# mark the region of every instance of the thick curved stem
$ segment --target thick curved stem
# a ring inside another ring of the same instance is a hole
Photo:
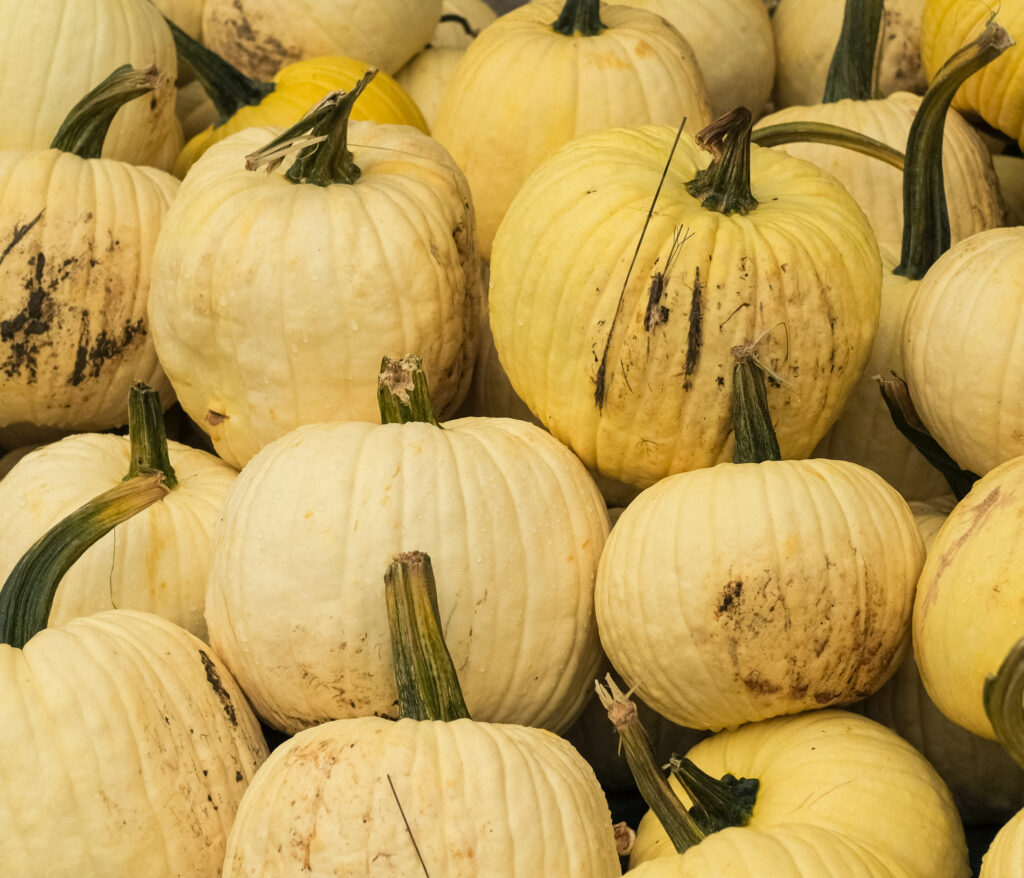
[[[831,61],[822,103],[837,102],[844,99],[869,100],[874,97],[873,86],[875,59],[883,9],[883,0],[846,0],[844,17],[839,39]]]
[[[686,185],[688,192],[706,208],[724,214],[739,213],[745,215],[758,206],[750,187],[750,150],[752,123],[750,111],[743,107],[738,107],[714,121],[697,134],[697,143],[714,156],[710,165],[697,173],[696,177]]]
[[[804,122],[800,121],[770,125],[753,131],[751,139],[753,143],[763,147],[773,147],[795,142],[812,142],[843,147],[877,159],[903,171],[905,162],[904,154],[882,142],[852,130],[826,123]]]

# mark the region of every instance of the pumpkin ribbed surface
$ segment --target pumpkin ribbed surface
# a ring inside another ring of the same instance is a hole
[[[244,789],[267,752],[259,728],[238,687],[208,646],[179,628],[153,615],[115,610],[38,633],[21,651],[0,645],[0,720],[6,739],[0,751],[0,821],[5,829],[0,839],[0,874],[29,878],[215,878],[219,876],[226,838]]]
[[[349,878],[427,874],[456,878],[518,878],[522,876],[579,876],[609,878],[620,874],[608,808],[591,769],[566,741],[542,730],[458,720],[451,722],[390,721],[369,717],[327,723],[301,733],[277,749],[258,774],[242,804],[228,846],[223,878],[326,876]]]
[[[643,701],[674,722],[688,727],[718,729],[772,716],[856,700],[879,688],[892,673],[909,625],[914,586],[925,554],[910,511],[895,491],[869,470],[841,461],[811,460],[722,465],[666,478],[634,499],[615,525],[600,561],[595,600],[602,643],[610,660]]]
[[[593,608],[593,582],[608,526],[604,503],[585,470],[567,450],[536,426],[515,420],[469,418],[448,422],[444,429],[421,423],[377,425],[351,422],[304,427],[274,443],[248,464],[231,491],[215,541],[206,612],[212,642],[227,661],[259,713],[273,725],[291,732],[332,718],[396,713],[394,686],[382,574],[393,555],[414,546],[430,555],[437,581],[440,616],[471,715],[480,720],[565,729],[581,710],[600,658]]]
[[[156,613],[207,639],[203,608],[210,557],[211,532],[224,498],[238,474],[221,460],[205,452],[170,441],[168,453],[180,484],[162,500],[123,524],[87,550],[62,579],[50,615],[50,626],[57,626],[77,617],[111,609],[134,609]],[[0,582],[6,579],[23,553],[52,526],[86,502],[121,482],[129,468],[129,441],[123,437],[81,433],[40,449],[0,482],[0,529],[5,534],[0,544]]]
[[[1024,811],[1021,811],[999,831],[982,860],[979,878],[1016,878],[1020,873],[1020,865],[1024,858]]]

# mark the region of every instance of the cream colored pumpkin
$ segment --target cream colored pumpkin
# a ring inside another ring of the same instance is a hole
[[[154,63],[165,76],[161,85],[144,99],[131,102],[119,111],[104,145],[103,157],[170,170],[174,157],[166,148],[167,139],[174,136],[174,110],[177,61],[173,39],[158,9],[152,3],[135,0],[52,0],[43,4],[28,0],[1,0],[0,19],[5,23],[0,32],[0,149],[39,150],[47,149],[73,104],[125,62],[141,69]]]
[[[395,688],[381,574],[394,554],[414,544],[430,555],[437,578],[441,618],[470,712],[476,719],[565,729],[581,710],[600,657],[593,607],[593,582],[608,526],[604,503],[581,464],[562,445],[534,425],[509,419],[468,418],[446,423],[443,429],[422,423],[376,425],[352,422],[306,426],[271,444],[248,464],[230,492],[216,536],[206,607],[211,641],[226,660],[261,717],[289,733],[333,718],[395,714]]]
[[[464,48],[454,47],[436,47],[430,46],[418,53],[395,74],[395,79],[413,99],[420,110],[428,126],[433,126],[443,94],[451,77],[465,52]]]
[[[0,874],[25,878],[219,878],[225,843],[244,789],[268,753],[259,726],[238,687],[216,655],[204,643],[173,624],[150,614],[122,610],[103,613],[40,632],[21,650],[0,644],[0,722],[6,738],[0,752],[0,823],[6,828],[0,840]]]
[[[775,48],[769,16],[763,0],[625,0],[625,5],[646,9],[663,17],[681,33],[692,48],[706,83],[712,116],[716,117],[738,106],[746,106],[756,118],[761,115],[769,99],[775,75]]]
[[[391,75],[428,42],[441,16],[442,0],[301,0],[285,4],[272,0],[207,0],[203,6],[202,29],[204,43],[248,76],[269,81],[283,65],[306,58],[340,55],[358,59]]]
[[[554,0],[535,0],[504,15],[475,38],[445,89],[433,128],[434,135],[445,145],[468,176],[476,209],[481,256],[489,260],[494,235],[512,199],[529,175],[563,144],[586,133],[611,127],[652,123],[677,126],[685,116],[692,132],[711,120],[704,81],[692,49],[680,35],[652,13],[630,7],[599,4],[604,29],[594,36],[564,35],[551,28],[563,4]],[[508,86],[510,75],[515,77],[515,89]]]
[[[604,652],[641,699],[671,721],[693,728],[719,729],[783,714],[854,701],[878,689],[893,672],[904,651],[915,585],[925,552],[906,502],[873,472],[843,461],[809,460],[720,465],[668,477],[645,491],[627,507],[613,530],[601,558],[594,601]]]
[[[50,615],[50,626],[59,626],[72,619],[111,609],[140,609],[163,616],[206,640],[203,606],[210,561],[210,535],[226,495],[237,474],[228,464],[205,452],[170,441],[170,461],[180,483],[159,502],[129,520],[87,550],[61,581]],[[115,435],[78,434],[44,447],[19,463],[0,484],[0,527],[5,535],[0,544],[0,582],[4,581],[26,550],[53,525],[95,496],[120,483],[130,467],[129,439]]]
[[[73,431],[100,431],[126,422],[125,402],[132,381],[142,379],[159,390],[167,406],[174,396],[162,371],[149,334],[147,310],[153,252],[160,226],[179,185],[175,178],[165,172],[110,159],[86,159],[53,148],[32,151],[0,150],[0,227],[5,228],[0,266],[0,353],[4,376],[0,388],[0,443],[7,446],[42,442]]]
[[[706,210],[685,188],[710,159],[684,131],[648,226],[643,224],[665,168],[676,130],[649,126],[595,133],[569,143],[536,172],[516,198],[498,232],[491,265],[490,318],[496,349],[515,391],[554,435],[602,475],[643,488],[671,473],[709,466],[732,457],[730,380],[734,346],[758,341],[758,355],[784,382],[768,391],[784,457],[806,457],[837,416],[865,365],[877,324],[881,268],[876,241],[862,213],[839,183],[815,167],[774,150],[751,147],[750,188],[759,205],[744,216]],[[595,401],[601,362],[605,362],[603,405]]]
[[[777,71],[773,95],[778,108],[800,105],[814,105],[822,100],[829,67],[840,34],[846,0],[786,0],[778,4],[771,21],[777,56]],[[885,0],[875,75],[879,97],[899,91],[923,92],[927,82],[921,59],[921,19],[926,0]]]
[[[1024,858],[1024,810],[1020,812],[1000,829],[982,859],[979,878],[1017,878],[1020,874],[1020,865]]]
[[[523,876],[571,876],[611,878],[620,874],[607,804],[590,768],[565,740],[541,730],[461,719],[451,722],[380,719],[369,717],[334,721],[300,733],[279,747],[259,772],[242,803],[228,846],[223,877],[332,875],[341,878],[428,873],[446,878],[519,878]]]
[[[1024,520],[1024,456],[1002,464],[980,479],[949,515],[930,550],[918,583],[913,622],[914,651],[921,677],[931,699],[947,718],[977,735],[993,740],[995,734],[983,708],[982,689],[986,676],[995,673],[1012,645],[1020,638],[1019,621],[1024,604],[1024,586],[1019,575],[1024,556],[1021,536]]]
[[[411,127],[351,122],[349,143],[362,174],[354,184],[291,184],[284,175],[295,153],[276,171],[246,171],[245,156],[268,143],[280,130],[252,127],[216,144],[192,167],[171,210],[157,246],[150,312],[154,342],[184,410],[209,433],[220,456],[239,467],[263,446],[302,424],[338,419],[377,420],[375,380],[383,355],[400,356],[413,349],[422,356],[439,412],[455,410],[468,388],[482,298],[472,208],[466,180],[440,144]]]
[[[965,120],[955,112],[949,112],[946,119],[943,152],[943,165],[952,241],[956,242],[980,231],[1000,226],[1004,223],[1004,210],[990,154],[984,143]],[[779,148],[791,155],[814,163],[837,178],[847,189],[868,216],[881,247],[900,253],[903,223],[902,171],[883,162],[841,147],[814,143],[792,143]],[[755,127],[798,121],[821,122],[853,129],[901,151],[905,150],[910,127],[921,101],[920,96],[899,91],[882,100],[860,101],[846,99],[832,103],[790,107],[763,117]]]
[[[987,230],[955,245],[927,271],[909,305],[903,327],[902,349],[905,377],[917,412],[932,435],[962,468],[983,475],[1001,463],[1024,453],[1024,414],[1015,403],[1024,393],[1024,347],[1018,342],[1024,322],[1024,227]]]
[[[824,710],[752,724],[713,736],[699,743],[686,755],[715,779],[727,774],[760,780],[756,800],[748,825],[715,832],[679,856],[656,818],[649,812],[640,823],[630,865],[649,864],[628,874],[640,876],[683,876],[687,878],[729,876],[783,876],[787,878],[822,878],[827,875],[884,878],[965,878],[970,874],[964,833],[947,788],[926,760],[906,742],[880,724],[844,711]],[[685,805],[690,801],[673,777],[669,781]]]

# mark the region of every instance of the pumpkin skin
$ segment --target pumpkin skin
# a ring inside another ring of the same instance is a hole
[[[692,48],[706,83],[712,117],[717,117],[737,106],[746,106],[755,117],[760,115],[769,99],[775,71],[775,50],[769,15],[762,0],[632,0],[627,0],[626,5],[648,10],[663,17],[680,32]]]
[[[414,128],[353,121],[349,127],[350,147],[362,174],[353,185],[292,184],[284,177],[290,158],[277,171],[245,171],[243,157],[268,143],[280,129],[254,128],[239,132],[210,148],[190,171],[170,211],[156,249],[150,313],[154,343],[184,410],[209,434],[219,455],[238,468],[263,446],[302,424],[341,419],[378,420],[375,382],[381,359],[414,350],[422,357],[436,407],[442,416],[456,409],[469,384],[482,298],[479,262],[474,246],[474,223],[468,185],[442,146]]]
[[[366,62],[341,56],[309,58],[285,66],[273,77],[274,89],[255,106],[243,106],[221,124],[211,123],[187,142],[175,161],[174,173],[181,178],[200,156],[213,144],[238,131],[251,127],[276,126],[287,127],[297,122],[314,105],[333,90],[351,90],[368,68]],[[427,134],[427,125],[411,96],[389,75],[377,73],[353,108],[351,118],[385,124],[412,125]],[[200,112],[196,107],[191,112]]]
[[[0,20],[5,21],[0,40],[0,149],[46,150],[73,105],[117,67],[126,63],[141,69],[154,63],[167,77],[147,98],[131,102],[119,111],[104,142],[103,157],[170,170],[176,152],[169,154],[164,144],[176,135],[174,110],[177,58],[171,33],[155,5],[131,0],[61,0],[44,4],[23,0],[0,1]]]
[[[146,313],[157,234],[179,183],[167,173],[110,159],[86,159],[55,149],[28,151],[0,150],[0,227],[6,229],[0,271],[0,355],[5,375],[0,390],[0,444],[8,447],[45,441],[72,432],[100,431],[124,424],[126,417],[125,402],[132,380],[144,380],[159,391],[166,406],[174,395],[161,369],[149,334]]]
[[[637,241],[676,133],[672,128],[648,126],[599,132],[569,143],[532,175],[511,206],[495,240],[489,298],[490,322],[498,355],[516,393],[555,436],[570,446],[588,467],[621,482],[644,488],[669,474],[709,466],[732,457],[731,385],[732,347],[761,339],[757,355],[786,382],[767,391],[784,457],[806,457],[837,416],[865,365],[877,325],[882,270],[877,244],[864,215],[836,180],[813,166],[770,149],[751,148],[751,189],[760,205],[745,216],[726,216],[703,208],[684,187],[710,159],[684,131],[631,272]],[[594,403],[599,362],[622,295],[621,323],[608,354],[606,395],[601,409]],[[668,319],[645,328],[657,274],[665,280],[660,304]],[[666,270],[675,234],[688,236]],[[698,326],[697,343],[690,345],[691,326]]]
[[[1024,560],[1020,537],[1024,515],[1024,456],[999,466],[981,478],[951,512],[929,552],[919,580],[913,619],[914,651],[921,677],[931,699],[947,718],[977,735],[994,740],[994,732],[983,707],[982,689],[986,675],[995,673],[1012,645],[1020,638],[1017,624],[1024,601],[1024,593],[1018,573]]]
[[[686,755],[715,779],[730,773],[738,777],[759,778],[760,786],[748,825],[714,833],[682,855],[677,854],[657,819],[649,812],[640,823],[629,865],[665,861],[665,868],[630,871],[629,875],[721,878],[736,875],[818,878],[823,875],[933,878],[966,878],[970,873],[963,830],[947,789],[928,762],[899,736],[879,724],[846,711],[825,710],[751,724],[704,739]],[[684,803],[690,802],[673,777],[669,782]],[[837,871],[821,871],[822,862]],[[669,863],[677,863],[678,871],[670,871]]]
[[[473,194],[481,256],[489,260],[495,232],[512,199],[527,177],[561,145],[586,133],[610,127],[653,123],[677,126],[684,116],[695,131],[712,120],[703,78],[690,45],[658,15],[632,7],[601,4],[601,18],[607,29],[594,36],[565,36],[551,28],[563,4],[554,0],[535,0],[504,15],[486,29],[472,42],[444,92],[433,129],[434,136],[447,147],[467,175]],[[515,89],[509,89],[509,71],[515,71]]]
[[[979,116],[988,124],[1024,145],[1024,77],[1021,72],[1024,61],[1024,3],[1019,0],[1003,0],[996,6],[975,3],[968,0],[926,0],[922,21],[921,46],[922,59],[929,78],[933,77],[946,58],[980,33],[987,20],[996,12],[998,21],[1018,43],[990,64],[967,80],[954,97],[953,106],[966,113]]]
[[[180,482],[162,500],[126,522],[88,549],[62,579],[50,613],[49,626],[59,626],[74,618],[112,609],[135,609],[154,613],[180,625],[204,641],[207,637],[203,608],[210,558],[210,535],[226,495],[238,473],[213,455],[169,441],[169,457]],[[130,449],[127,437],[96,434],[78,434],[44,447],[19,464],[0,484],[0,527],[5,535],[0,544],[0,582],[5,580],[26,550],[53,525],[97,495],[119,484],[129,469]]]
[[[446,878],[515,878],[527,875],[610,877],[621,874],[607,804],[590,768],[567,742],[543,730],[460,720],[444,722],[368,717],[334,721],[300,733],[279,747],[257,775],[244,798],[228,844],[223,878],[322,875],[352,878],[413,875],[426,870]]]
[[[844,461],[809,460],[727,464],[668,477],[645,491],[625,509],[607,542],[598,572],[595,605],[602,644],[613,665],[644,702],[678,725],[716,730],[787,713],[855,701],[878,689],[891,675],[904,650],[917,578],[925,551],[906,502],[874,473]]]
[[[441,16],[455,15],[464,19],[468,24],[470,29],[477,34],[497,19],[498,15],[485,0],[442,0]],[[459,21],[444,20],[439,22],[430,38],[428,48],[466,48],[474,38]]]
[[[906,379],[915,408],[929,431],[961,467],[981,475],[1024,452],[1024,414],[1007,401],[1019,399],[1024,390],[1024,348],[1018,342],[1020,328],[1024,325],[1024,283],[1020,282],[1024,265],[1024,227],[987,230],[953,246],[934,263],[921,281],[909,305],[903,326],[902,351]]]
[[[446,423],[443,430],[423,423],[377,425],[355,422],[312,425],[296,430],[264,449],[243,471],[230,493],[215,538],[205,611],[212,641],[265,721],[289,734],[326,720],[369,715],[394,715],[397,708],[381,574],[394,554],[413,544],[430,554],[437,577],[441,620],[471,715],[480,720],[565,729],[581,711],[601,656],[593,610],[593,583],[609,523],[603,501],[582,466],[562,445],[534,425],[509,419],[466,418]]]
[[[948,111],[944,128],[943,167],[952,241],[956,242],[978,232],[1004,225],[1004,209],[990,153],[982,140],[959,114]],[[846,149],[825,144],[795,143],[778,148],[795,157],[811,161],[840,180],[867,214],[882,249],[900,253],[903,227],[903,176],[900,170],[878,160]],[[832,103],[790,107],[763,117],[755,127],[799,121],[823,122],[853,129],[902,151],[906,148],[910,127],[921,101],[920,96],[900,91],[882,100],[861,101],[846,99]]]
[[[427,43],[440,18],[443,0],[378,0],[368,3],[363,0],[306,0],[284,4],[271,0],[205,0],[202,22],[204,43],[248,76],[269,81],[283,66],[296,61],[319,56],[341,55],[358,59],[391,75]]]
[[[1021,811],[999,830],[989,848],[982,859],[979,878],[1016,878],[1020,871],[1020,864],[1024,858],[1024,811]]]
[[[39,632],[22,650],[0,645],[0,716],[6,743],[0,751],[0,821],[6,829],[0,838],[0,873],[31,878],[181,878],[215,878],[220,875],[225,842],[242,794],[267,752],[258,723],[226,668],[204,643],[158,616],[119,609]]]
[[[460,47],[435,47],[431,46],[418,53],[394,75],[396,80],[416,102],[428,126],[432,127],[444,92],[456,68],[464,55],[465,49]]]

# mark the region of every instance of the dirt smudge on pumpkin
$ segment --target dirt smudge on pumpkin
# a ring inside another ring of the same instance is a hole
[[[76,352],[75,364],[67,383],[73,386],[78,386],[87,378],[98,378],[105,363],[119,359],[132,345],[137,338],[147,335],[145,318],[125,322],[119,334],[112,334],[103,329],[92,339],[90,329],[90,315],[88,309],[82,309],[80,313],[81,323],[78,346]]]
[[[276,37],[258,24],[254,26],[240,0],[232,0],[234,14],[228,13],[218,16],[214,14],[212,25],[209,29],[212,33],[219,24],[227,33],[219,49],[226,59],[236,66],[245,67],[250,75],[263,80],[271,80],[281,67],[301,59],[303,54],[298,47],[287,46]]]
[[[44,212],[42,209],[36,216],[24,225],[14,224],[12,237],[8,243],[0,253],[0,265],[10,253],[42,218]]]
[[[227,717],[231,724],[237,727],[238,723],[235,709],[229,692],[225,689],[216,665],[207,653],[203,650],[198,651],[205,670],[208,683],[220,701]]]
[[[694,283],[692,289],[686,354],[684,368],[684,373],[687,379],[694,373],[698,364],[703,341],[703,288],[700,280],[699,265],[695,271]]]

